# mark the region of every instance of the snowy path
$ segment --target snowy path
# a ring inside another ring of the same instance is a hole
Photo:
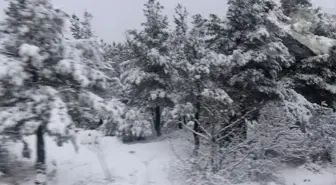
[[[124,144],[116,138],[112,137],[106,137],[101,140],[100,148],[102,152],[97,151],[97,148],[92,146],[80,145],[79,152],[75,153],[73,145],[67,144],[62,147],[58,147],[50,138],[46,138],[48,163],[49,163],[48,170],[52,170],[51,163],[51,159],[57,162],[57,174],[55,180],[50,185],[79,185],[83,184],[98,185],[180,185],[176,182],[169,178],[169,170],[172,160],[176,159],[171,149],[171,145],[168,140],[149,143],[128,144]],[[113,177],[113,182],[108,182],[105,178],[104,172],[101,167],[99,159],[103,159],[104,162],[108,167]],[[34,146],[35,142],[34,136],[26,139]],[[21,146],[17,146],[14,152],[20,154]],[[35,159],[31,159],[30,161],[32,164]],[[31,156],[35,156],[34,150]]]
[[[181,146],[180,151],[186,148],[183,142],[187,139],[175,139],[180,137],[174,135],[172,140],[165,139],[160,141],[146,143],[128,144],[124,144],[116,138],[110,137],[101,139],[101,152],[97,152],[97,148],[91,147],[84,145],[80,145],[79,152],[76,153],[73,146],[69,144],[59,147],[50,138],[46,138],[47,146],[48,169],[49,173],[57,168],[57,172],[52,182],[49,182],[48,185],[179,185],[186,184],[177,179],[173,179],[174,175],[171,174],[173,165],[177,159],[171,147]],[[283,172],[285,183],[287,185],[336,185],[336,169],[323,170],[318,173],[314,173],[303,168],[288,170]],[[103,159],[108,167],[113,177],[113,181],[109,181],[105,180],[105,176],[101,166],[99,159]],[[20,154],[23,146],[17,145],[13,149],[14,153]],[[29,179],[29,175],[21,176],[30,172],[26,171],[23,173],[18,173],[18,179],[22,178]],[[35,143],[35,137],[30,137],[26,139],[33,147]],[[57,167],[53,168],[51,164],[51,160],[56,161]],[[31,159],[27,162],[33,166],[35,159]],[[260,185],[256,183],[247,183],[243,185]],[[20,184],[30,184],[26,181],[17,183]],[[35,156],[34,149],[31,156]],[[4,185],[1,180],[0,178],[0,185]]]

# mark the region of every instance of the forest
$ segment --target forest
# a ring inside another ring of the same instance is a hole
[[[189,14],[187,7],[177,3],[172,21],[163,12],[164,8],[158,0],[150,0],[142,7],[145,18],[139,29],[128,28],[124,41],[109,43],[95,35],[92,25],[93,15],[87,10],[81,15],[70,15],[54,7],[50,0],[9,0],[0,27],[0,185],[4,178],[16,185],[29,184],[29,180],[16,179],[16,174],[23,173],[32,175],[31,183],[38,185],[51,185],[48,161],[51,154],[57,152],[48,150],[51,142],[61,148],[70,145],[80,154],[82,142],[78,142],[79,133],[86,133],[86,145],[99,145],[98,139],[115,138],[125,145],[136,145],[142,143],[167,142],[172,139],[184,144],[179,150],[183,153],[172,157],[172,161],[180,161],[180,165],[171,166],[181,175],[179,184],[196,185],[211,185],[238,184],[251,182],[263,185],[289,185],[278,172],[284,169],[304,167],[314,172],[329,168],[336,170],[336,49],[336,15],[326,13],[320,8],[315,8],[309,0],[227,0],[228,7],[225,18],[214,14],[206,16]],[[90,185],[118,184],[117,178],[111,179],[118,167],[110,172],[101,162],[108,179],[103,183],[86,182]],[[34,159],[27,171],[13,170],[24,159]],[[14,145],[19,145],[19,158],[11,154]],[[147,180],[147,184],[169,185]],[[62,185],[77,185],[63,182]],[[153,151],[162,149],[153,147]]]

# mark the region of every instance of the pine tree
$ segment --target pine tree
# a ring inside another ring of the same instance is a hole
[[[132,86],[131,96],[133,104],[140,106],[144,106],[149,105],[155,114],[155,129],[158,136],[161,136],[161,115],[162,107],[171,104],[170,89],[170,80],[173,73],[168,57],[167,42],[169,34],[167,17],[162,14],[163,7],[155,0],[149,0],[147,4],[145,4],[144,14],[146,18],[146,22],[142,23],[143,30],[140,33],[134,30],[129,33],[130,38],[128,44],[132,51],[133,58],[129,70],[122,75],[125,82]]]
[[[5,12],[6,16],[2,32],[4,36],[1,40],[2,45],[1,52],[1,60],[0,81],[6,86],[1,86],[0,90],[1,124],[0,131],[20,139],[24,135],[36,135],[37,141],[37,159],[36,163],[37,175],[36,184],[46,184],[45,179],[41,178],[46,174],[45,157],[45,148],[44,135],[47,134],[55,138],[59,145],[70,140],[74,142],[73,135],[74,121],[84,114],[87,110],[78,108],[79,104],[104,112],[107,108],[100,97],[95,95],[91,89],[102,89],[107,82],[105,75],[101,71],[104,64],[99,61],[99,55],[91,44],[68,41],[62,37],[66,15],[61,11],[53,8],[52,4],[47,0],[11,0]]]
[[[85,19],[81,22],[82,28],[82,35],[83,39],[93,38],[92,37],[94,36],[92,30],[92,25],[91,23],[93,18],[92,14],[87,11],[85,11],[83,15],[83,19]]]
[[[239,0],[230,0],[227,17],[228,21],[228,37],[231,41],[229,49],[227,53],[231,54],[232,71],[234,75],[230,78],[230,83],[252,93],[260,93],[270,97],[274,96],[277,92],[277,81],[281,76],[283,70],[289,67],[294,63],[294,59],[289,52],[287,47],[284,45],[279,37],[280,33],[276,29],[272,30],[272,24],[268,19],[268,13],[271,11],[275,11],[275,5],[272,1],[264,0],[249,0],[245,1]]]
[[[179,112],[180,116],[185,116],[182,114],[187,114],[192,119],[193,123],[192,131],[194,136],[195,148],[195,153],[197,154],[200,144],[200,137],[202,132],[206,131],[206,122],[216,124],[210,120],[205,120],[204,117],[212,111],[215,111],[212,106],[210,111],[206,105],[213,104],[230,104],[232,101],[226,92],[222,88],[218,79],[221,73],[225,71],[223,67],[226,61],[226,57],[222,55],[217,54],[207,47],[207,20],[200,15],[193,16],[192,29],[184,33],[179,31],[183,29],[183,24],[176,24],[175,32],[172,36],[171,40],[172,42],[170,51],[171,51],[172,62],[179,73],[178,78],[174,78],[175,93],[178,95],[178,100],[175,106],[175,113]],[[194,111],[190,111],[190,104],[193,107]],[[177,23],[181,23],[182,18],[180,21],[174,21]]]
[[[93,15],[87,11],[84,11],[83,16],[83,21],[81,21],[81,20],[77,15],[73,14],[70,20],[71,24],[70,31],[71,29],[72,34],[75,39],[89,39],[94,37],[94,35],[92,29],[92,23]]]
[[[180,66],[185,64],[187,63],[183,62],[183,57],[185,46],[185,44],[188,38],[187,37],[189,29],[187,19],[188,21],[188,16],[189,14],[186,8],[180,4],[178,4],[175,9],[174,21],[175,25],[175,30],[171,33],[169,42],[171,42],[171,46],[170,51],[172,51],[172,53],[170,53],[171,57],[178,57],[174,60],[178,62],[175,64],[177,68],[181,68],[183,66]],[[185,114],[186,112],[182,110],[179,110],[179,115],[176,115],[180,118],[179,119],[178,125],[179,129],[183,129],[183,124],[186,125],[186,115],[183,115],[183,111]],[[174,82],[175,88],[174,86],[175,91],[181,91],[183,89],[181,85],[183,84],[183,80],[178,80]]]
[[[75,39],[81,39],[82,37],[80,22],[79,16],[78,18],[76,15],[72,15],[71,19],[70,22],[71,20],[71,25],[70,30],[72,34]]]
[[[174,21],[175,25],[175,33],[177,36],[184,37],[186,36],[188,29],[188,21],[187,23],[188,15],[189,13],[187,11],[185,7],[184,7],[180,4],[178,4],[175,9]]]

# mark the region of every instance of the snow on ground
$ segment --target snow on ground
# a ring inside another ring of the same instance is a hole
[[[285,179],[286,185],[335,185],[336,183],[336,170],[334,169],[325,169],[321,170],[318,172],[314,172],[305,168],[301,167],[302,168],[294,169],[289,169],[282,172],[282,173],[285,177]]]
[[[78,139],[79,149],[78,153],[75,152],[74,147],[70,144],[66,144],[59,148],[51,138],[46,137],[47,159],[49,175],[57,167],[56,179],[48,184],[55,185],[80,185],[84,184],[97,185],[174,185],[179,185],[177,181],[169,177],[169,168],[170,164],[175,157],[171,149],[171,144],[169,139],[148,143],[124,144],[115,137],[107,137],[98,139],[99,135],[95,132],[86,131],[82,131],[79,135]],[[29,137],[25,139],[30,144],[32,151],[32,156],[35,156],[34,145],[35,147],[35,137]],[[103,170],[101,164],[106,165],[112,176],[113,182],[106,181],[106,170]],[[18,143],[11,151],[21,156],[22,145]],[[35,159],[33,158],[25,162],[30,164],[34,163]],[[30,177],[20,177],[17,178],[28,180]],[[95,142],[100,144],[100,146],[94,145]],[[56,167],[51,163],[57,164]]]
[[[101,138],[97,133],[89,131],[81,131],[78,138],[79,148],[79,153],[75,152],[74,148],[71,144],[67,144],[62,147],[58,147],[49,137],[46,136],[47,158],[49,178],[53,180],[47,185],[140,185],[182,185],[186,184],[180,181],[181,177],[176,176],[176,173],[171,173],[178,156],[182,153],[192,150],[192,147],[185,147],[187,142],[185,138],[181,138],[185,131],[179,131],[167,136],[163,139],[145,143],[128,144],[124,144],[114,137],[105,137]],[[286,185],[336,185],[336,170],[323,170],[318,174],[303,168],[284,171]],[[25,184],[33,175],[27,172],[32,171],[35,158],[25,161],[28,167],[22,173],[18,173],[17,179],[23,179],[24,183],[20,182],[17,184]],[[16,144],[11,151],[20,156],[22,149],[22,145]],[[14,180],[0,178],[0,185],[12,185]],[[35,137],[29,137],[25,139],[34,147],[35,142]],[[112,175],[113,181],[106,181],[107,171]],[[100,147],[96,147],[91,143],[100,143]],[[106,165],[109,170],[103,170],[102,166]],[[246,185],[259,185],[254,183],[247,183]],[[34,149],[31,156],[35,156]],[[2,184],[1,181],[7,182],[7,184]]]

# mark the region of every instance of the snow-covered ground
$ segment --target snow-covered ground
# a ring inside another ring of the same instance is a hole
[[[46,138],[49,178],[53,180],[47,185],[181,185],[185,185],[175,173],[171,173],[177,160],[177,153],[189,149],[184,147],[186,142],[177,136],[184,135],[177,133],[163,139],[146,143],[128,144],[121,143],[117,138],[111,137],[101,138],[99,147],[92,145],[88,145],[90,142],[95,140],[96,135],[89,132],[83,132],[78,136],[79,144],[79,151],[76,153],[73,146],[69,144],[59,147],[53,142],[51,138]],[[286,185],[336,185],[336,170],[323,170],[319,173],[314,173],[303,168],[294,170],[287,170],[283,172],[286,177]],[[32,169],[32,165],[35,159],[25,160],[26,164],[20,168],[23,172],[17,174],[18,184],[28,184],[27,181],[31,180],[32,174],[27,172]],[[21,155],[22,145],[13,145],[12,152]],[[0,177],[0,184],[5,182],[9,185],[13,184],[13,180]],[[26,139],[33,147],[35,143],[34,136]],[[112,175],[112,181],[106,180],[107,171]],[[109,169],[103,171],[104,164]],[[34,149],[31,156],[35,156]],[[88,140],[88,134],[92,136]]]

